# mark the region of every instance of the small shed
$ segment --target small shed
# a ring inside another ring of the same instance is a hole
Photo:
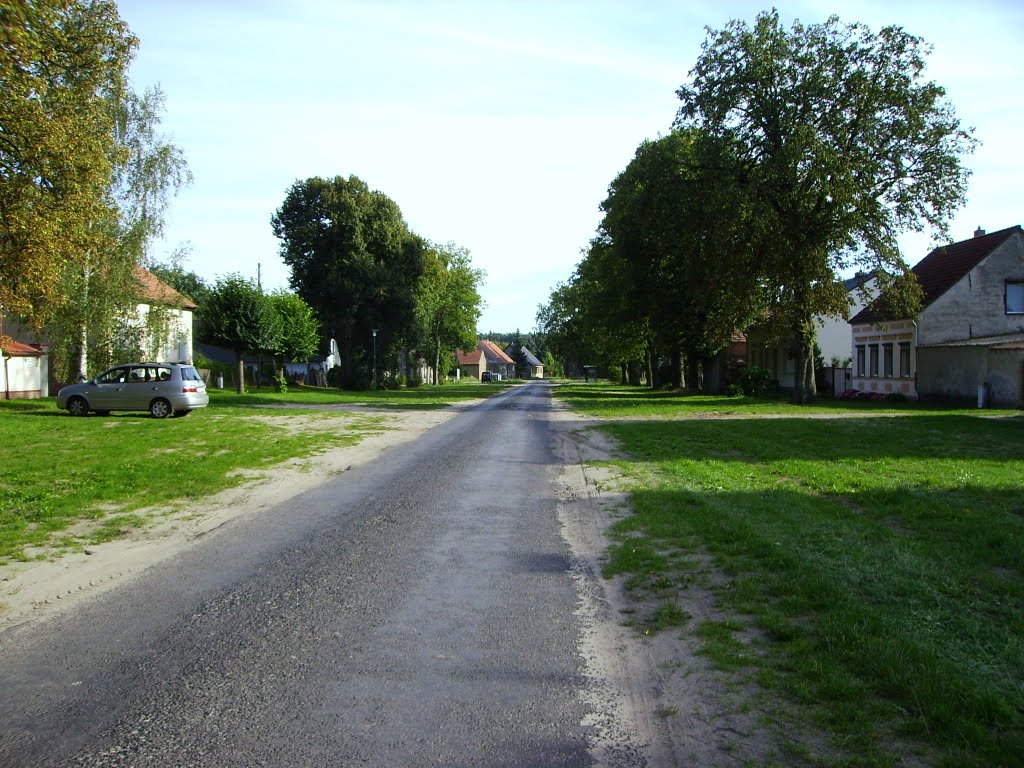
[[[48,384],[47,355],[41,348],[10,340],[0,342],[0,391],[5,399],[35,399],[48,396]]]

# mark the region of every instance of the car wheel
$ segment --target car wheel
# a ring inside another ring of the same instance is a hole
[[[152,417],[160,419],[167,418],[173,413],[173,409],[168,401],[162,398],[157,398],[150,403],[149,410]]]
[[[80,417],[85,416],[89,413],[89,408],[88,404],[84,398],[75,396],[70,399],[67,404],[67,409],[70,415]]]

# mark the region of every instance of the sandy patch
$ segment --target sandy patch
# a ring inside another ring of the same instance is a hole
[[[562,461],[555,480],[563,535],[571,548],[580,601],[576,612],[584,625],[579,648],[588,682],[585,702],[591,712],[585,724],[592,729],[592,755],[597,766],[645,765],[656,766],[681,765],[720,766],[743,765],[745,760],[760,762],[774,754],[773,738],[758,724],[756,708],[747,706],[750,693],[732,686],[697,652],[698,643],[691,629],[707,619],[720,619],[709,586],[717,577],[709,560],[696,558],[695,569],[702,575],[677,594],[676,603],[692,617],[685,628],[646,635],[626,624],[654,608],[626,591],[623,578],[607,580],[601,576],[601,565],[609,542],[604,533],[615,520],[629,514],[629,490],[611,468],[587,464],[615,459],[616,447],[604,433],[590,428],[600,422],[576,415],[556,401],[553,421],[556,453]]]
[[[367,425],[369,413],[362,411],[351,420],[268,414],[253,417],[268,421],[287,423],[288,429],[310,432],[325,429],[343,429],[350,423],[375,430],[355,445],[330,449],[313,457],[288,461],[260,471],[240,471],[241,475],[253,477],[249,482],[198,501],[185,502],[156,509],[132,511],[132,515],[148,516],[152,524],[116,541],[88,547],[84,553],[69,553],[60,558],[0,566],[0,631],[12,626],[45,619],[94,595],[110,589],[141,573],[145,569],[185,548],[200,537],[239,516],[268,509],[323,483],[324,479],[373,460],[385,450],[411,440],[452,417],[459,408],[427,411],[372,411],[373,417]]]

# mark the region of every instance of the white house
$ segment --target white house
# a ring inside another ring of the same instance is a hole
[[[151,340],[156,350],[155,359],[161,361],[191,363],[193,359],[193,314],[197,307],[192,300],[180,293],[141,266],[136,268],[135,274],[140,286],[139,302],[135,308],[140,321],[144,324],[155,305],[164,313],[167,320],[161,334],[162,338]]]
[[[936,248],[913,268],[924,294],[922,310],[916,318],[895,317],[886,308],[884,296],[850,319],[855,353],[853,387],[862,391],[886,393],[898,392],[912,398],[975,400],[980,386],[991,404],[1003,407],[1024,407],[1024,230],[1017,226],[987,234],[979,228],[971,239]]]

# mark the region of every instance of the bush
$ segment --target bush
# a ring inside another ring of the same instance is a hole
[[[771,372],[766,369],[753,365],[745,367],[738,380],[737,385],[742,392],[749,396],[757,396],[762,394],[766,391],[771,379]]]
[[[275,392],[280,393],[288,393],[288,381],[285,375],[281,374],[277,374],[272,377]]]
[[[739,384],[729,384],[725,389],[725,395],[728,397],[736,397],[744,395],[743,389],[742,389]]]

